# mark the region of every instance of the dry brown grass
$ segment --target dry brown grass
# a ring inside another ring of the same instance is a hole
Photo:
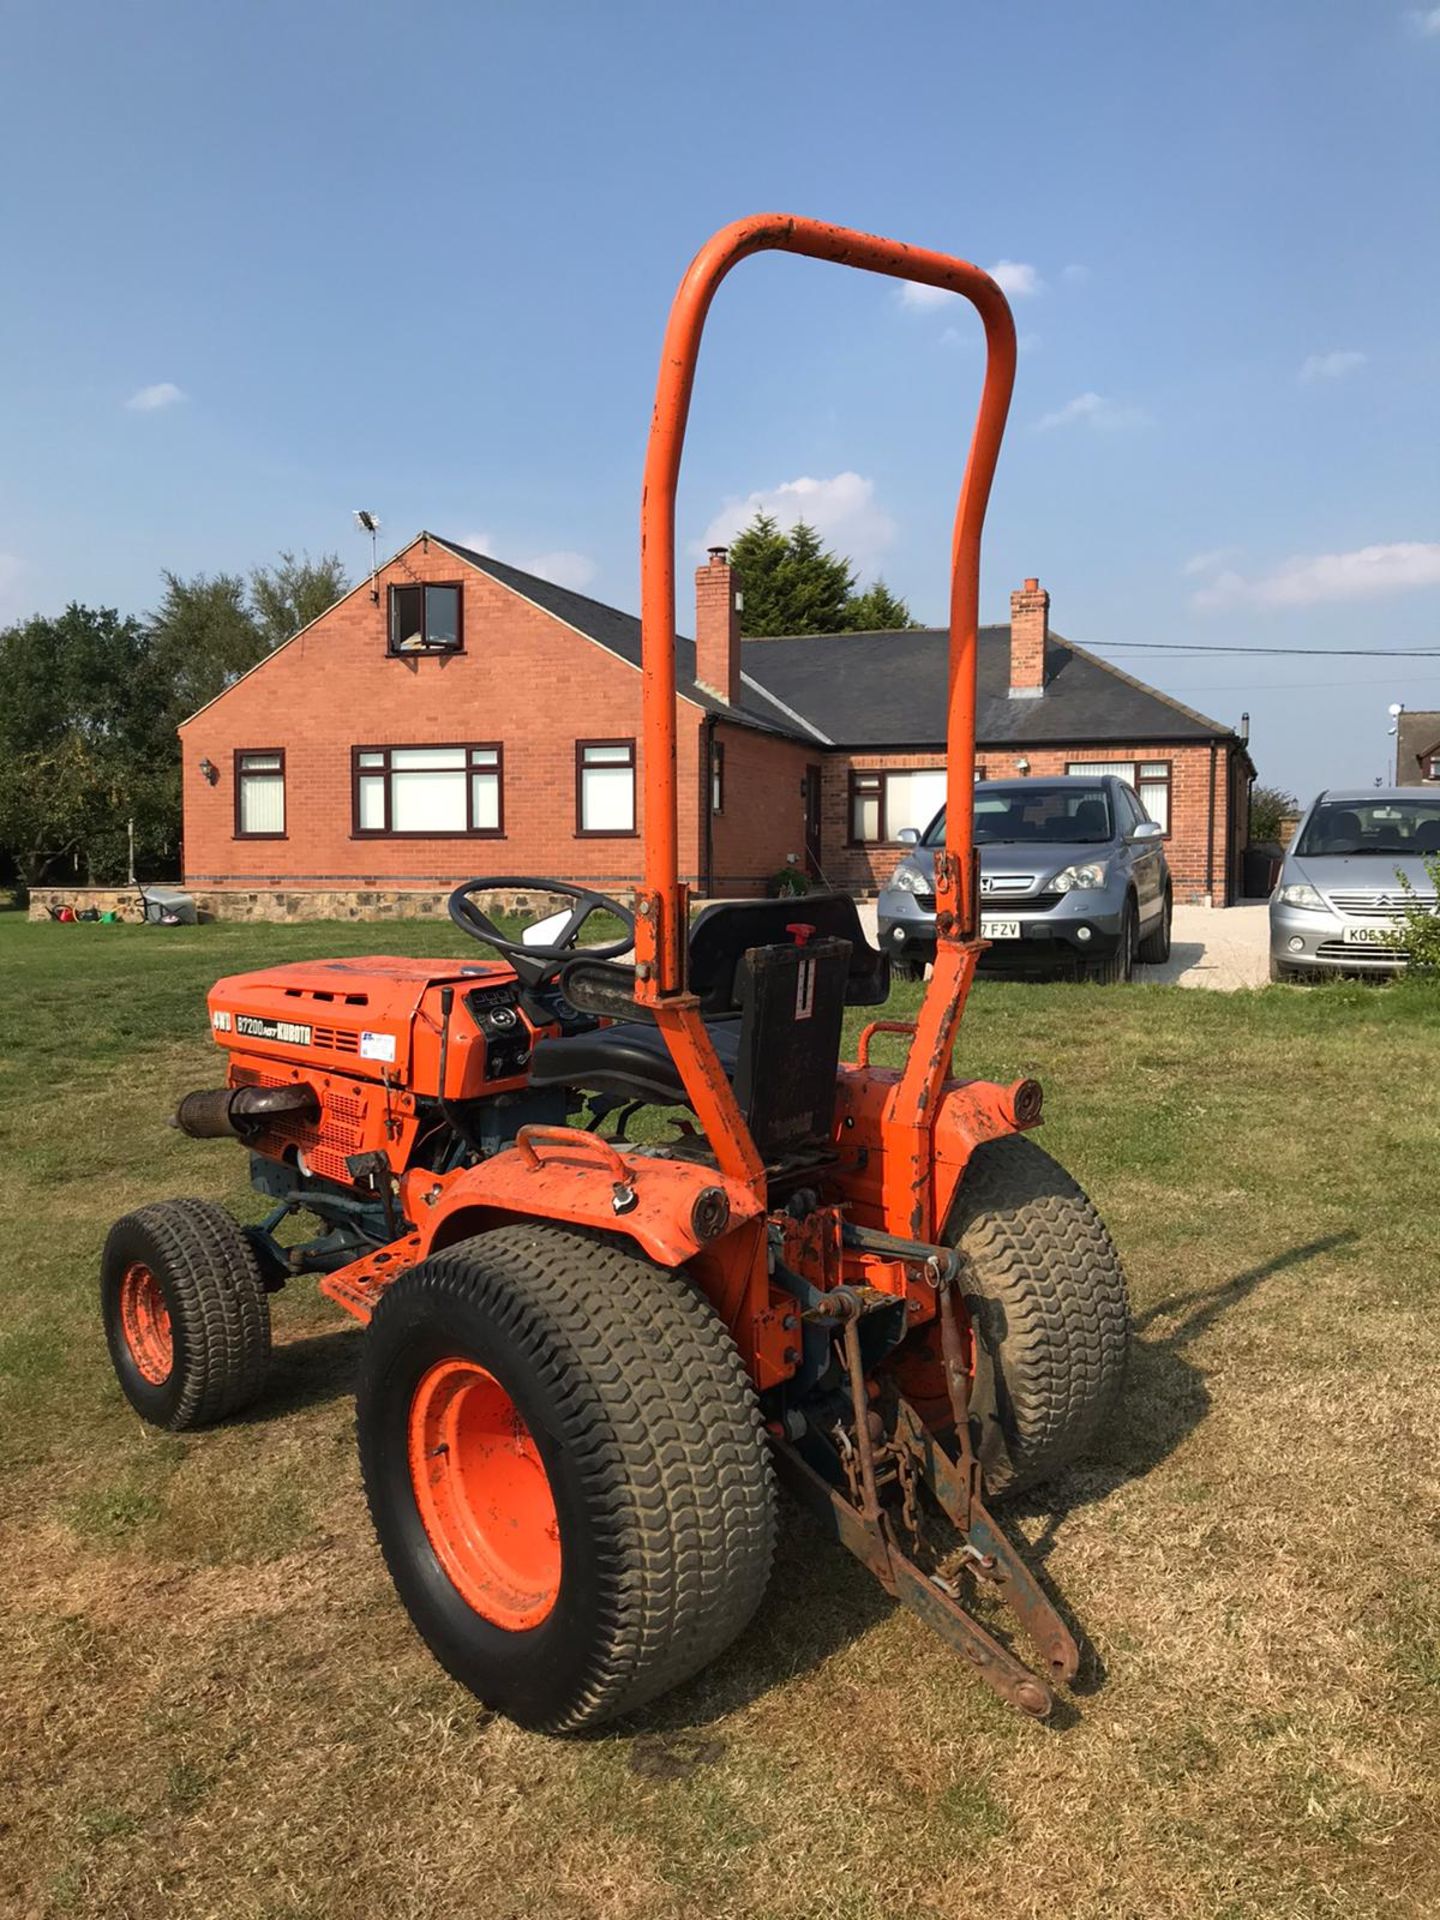
[[[138,930],[78,978],[67,970],[88,930],[0,927],[9,1021],[0,1076],[7,1189],[0,1347],[0,1914],[392,1920],[669,1920],[895,1920],[1432,1915],[1440,1910],[1440,1370],[1435,1359],[1434,1205],[1440,1024],[1422,995],[981,989],[966,1043],[976,1071],[1039,1070],[1050,1092],[1048,1142],[1094,1190],[1126,1255],[1138,1312],[1135,1368],[1125,1411],[1093,1458],[1020,1512],[1018,1526],[1095,1648],[1083,1691],[1046,1730],[1013,1718],[798,1515],[790,1519],[766,1611],[732,1654],[637,1726],[586,1742],[549,1743],[487,1716],[432,1666],[394,1602],[370,1537],[352,1456],[348,1391],[359,1338],[306,1296],[280,1299],[275,1389],[250,1419],[214,1433],[167,1439],[139,1427],[110,1382],[92,1306],[95,1253],[112,1215],[159,1193],[194,1191],[244,1202],[239,1156],[180,1141],[160,1124],[170,1096],[214,1071],[195,1006],[209,974],[274,953],[360,945],[364,930],[297,929],[170,947]],[[413,930],[385,928],[383,945],[419,947]]]

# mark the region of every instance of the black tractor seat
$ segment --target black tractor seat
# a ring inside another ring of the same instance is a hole
[[[844,1007],[883,1003],[888,991],[889,961],[866,942],[850,897],[822,894],[797,900],[715,903],[695,920],[689,943],[689,986],[762,1160],[772,1167],[829,1150]],[[643,1017],[633,1003],[635,971],[578,956],[560,975],[560,991],[579,1012],[612,1018],[612,1025],[536,1041],[529,1071],[532,1087],[580,1089],[660,1105],[690,1104],[661,1029]]]
[[[574,1087],[664,1105],[685,1105],[688,1099],[661,1030],[652,1024],[632,1020],[584,1032],[536,1040],[530,1066],[530,1083],[533,1088]],[[707,1021],[707,1029],[723,1069],[733,1082],[739,1058],[740,1020]]]

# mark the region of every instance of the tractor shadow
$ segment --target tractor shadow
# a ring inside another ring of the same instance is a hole
[[[233,1417],[232,1425],[264,1425],[354,1394],[363,1343],[359,1326],[347,1324],[313,1334],[303,1334],[274,1344],[263,1394],[251,1407]]]
[[[1085,1460],[1042,1488],[1000,1505],[998,1520],[1026,1522],[1011,1535],[1042,1589],[1075,1637],[1082,1654],[1079,1674],[1047,1724],[1061,1732],[1081,1719],[1075,1702],[1100,1690],[1106,1677],[1103,1664],[1045,1569],[1067,1517],[1159,1467],[1204,1420],[1211,1403],[1203,1371],[1186,1356],[1189,1347],[1272,1277],[1323,1255],[1356,1238],[1347,1230],[1287,1249],[1213,1287],[1168,1296],[1134,1317],[1129,1373],[1120,1408]],[[757,1620],[722,1658],[683,1687],[603,1733],[684,1740],[826,1660],[890,1617],[898,1603],[808,1514],[787,1499],[782,1502],[780,1540],[770,1587]],[[1034,1655],[1008,1615],[985,1610],[978,1616],[1028,1664]],[[1039,1520],[1040,1531],[1032,1536],[1029,1523]]]

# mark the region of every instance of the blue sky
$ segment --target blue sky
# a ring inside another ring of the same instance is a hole
[[[349,510],[376,510],[393,546],[424,524],[634,608],[638,483],[661,328],[673,285],[701,238],[737,214],[781,207],[1004,263],[1023,345],[1016,401],[988,529],[982,608],[998,620],[1022,575],[1042,576],[1059,630],[1226,722],[1248,709],[1260,775],[1306,793],[1385,770],[1389,702],[1440,708],[1440,662],[1326,658],[1341,646],[1440,647],[1440,8],[1367,0],[1214,0],[1214,4],[857,4],[855,0],[470,4],[88,4],[10,0],[0,102],[9,296],[0,310],[0,399],[10,456],[0,477],[0,618],[83,600],[140,612],[156,601],[160,571],[243,569],[284,547],[339,550],[356,573],[369,559]],[[948,528],[981,362],[976,326],[960,303],[915,303],[895,284],[809,262],[770,257],[744,264],[716,302],[692,421],[679,538],[695,551],[761,499],[806,517],[929,620],[943,613]],[[1303,647],[1296,659],[1126,652],[1124,643]]]

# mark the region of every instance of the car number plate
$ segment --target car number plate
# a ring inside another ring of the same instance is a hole
[[[1002,918],[982,915],[980,926],[981,937],[988,940],[1020,939],[1020,921],[1016,918]]]
[[[1396,927],[1390,923],[1378,923],[1370,925],[1346,925],[1343,930],[1343,942],[1348,945],[1390,947],[1396,944]]]

